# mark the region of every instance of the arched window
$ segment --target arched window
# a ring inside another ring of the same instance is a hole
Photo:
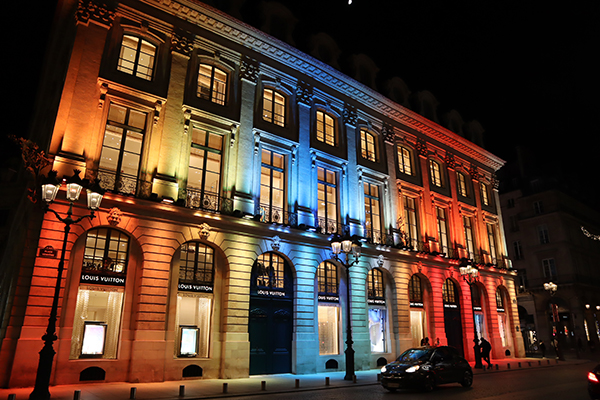
[[[430,170],[430,174],[431,184],[438,187],[442,187],[441,169],[439,163],[431,159],[429,161]]]
[[[284,270],[285,262],[283,258],[276,254],[268,252],[270,253],[264,253],[259,256],[257,260],[258,266],[256,279],[256,285],[258,288],[285,289],[285,281]]]
[[[339,291],[337,267],[335,264],[326,261],[320,264],[317,271],[318,297],[318,321],[319,343],[319,355],[328,355],[339,354],[340,332],[339,326],[340,320]]]
[[[117,67],[118,70],[127,74],[135,76],[148,81],[152,80],[156,50],[156,46],[145,40],[132,35],[124,35],[122,41]]]
[[[411,153],[408,149],[404,147],[398,146],[397,152],[399,169],[403,173],[409,175],[413,175],[413,170],[412,166]]]
[[[74,316],[70,359],[87,358],[98,358],[111,359],[116,358],[119,339],[121,317],[129,253],[129,236],[115,229],[105,228],[100,228],[87,231],[80,279]]]
[[[444,280],[443,289],[443,300],[446,305],[456,305],[458,302],[457,294],[455,285],[453,281],[449,279]]]
[[[409,282],[409,300],[411,306],[422,307],[423,305],[423,295],[422,288],[421,279],[418,275],[414,274],[411,278]]]
[[[185,284],[206,285],[212,288],[214,281],[214,251],[211,247],[207,246],[200,242],[188,242],[181,245],[179,276],[179,281],[180,285]]]
[[[373,162],[377,162],[377,154],[376,139],[374,135],[365,129],[360,129],[360,138],[361,154],[362,158]]]
[[[200,64],[198,74],[197,96],[203,99],[209,100],[220,105],[224,105],[226,100],[227,80],[227,74],[224,70],[208,64]]]
[[[263,119],[266,121],[282,127],[285,126],[285,122],[286,100],[285,96],[280,93],[266,87],[263,91]]]
[[[317,119],[316,130],[316,137],[318,141],[323,142],[331,146],[336,146],[335,123],[335,119],[329,115],[319,110],[316,114]]]
[[[387,311],[385,296],[385,289],[383,272],[377,268],[370,270],[367,276],[367,287],[369,310],[368,310],[370,338],[371,344],[371,352],[381,353],[387,351],[388,322]]]

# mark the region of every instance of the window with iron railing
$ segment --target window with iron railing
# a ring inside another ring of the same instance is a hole
[[[270,150],[262,149],[261,176],[260,207],[260,218],[262,222],[267,222],[284,223],[285,205],[285,160],[284,156]]]
[[[317,168],[318,190],[318,197],[317,216],[322,233],[341,233],[338,229],[338,209],[337,204],[338,198],[336,173],[325,168],[319,167]]]
[[[220,210],[220,183],[222,151],[222,136],[202,129],[192,128],[192,136],[186,193],[186,206],[190,208],[198,208],[212,211],[216,211]]]

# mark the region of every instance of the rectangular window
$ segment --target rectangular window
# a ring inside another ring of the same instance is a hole
[[[319,304],[318,309],[319,348],[319,355],[332,355],[339,354],[339,305],[335,304]]]
[[[382,308],[370,308],[368,311],[370,340],[371,342],[371,353],[382,353],[386,352],[386,342],[387,320],[387,316],[386,309]]]
[[[492,264],[497,264],[498,260],[497,248],[496,239],[496,230],[494,225],[492,224],[487,224],[488,243],[489,245],[490,255]]]
[[[341,229],[338,228],[337,192],[337,182],[336,173],[321,167],[318,167],[317,171],[318,183],[318,204],[317,209],[318,225],[321,229],[321,233],[341,233]]]
[[[202,129],[192,128],[192,136],[186,193],[186,206],[192,208],[200,208],[213,211],[219,211],[220,180],[222,151],[222,136],[207,131]]]
[[[475,253],[474,251],[475,247],[473,229],[472,222],[472,218],[463,215],[463,225],[465,237],[465,241],[466,249],[468,253],[468,259],[474,259]]]
[[[429,161],[430,171],[431,184],[438,187],[442,187],[441,173],[440,164],[435,161],[430,159]]]
[[[205,358],[209,357],[209,348],[212,310],[212,295],[193,295],[187,294],[178,294],[177,301],[177,316],[176,324],[179,328],[178,337],[178,344],[176,349],[178,357],[201,357]]]
[[[409,150],[403,147],[398,147],[397,153],[398,157],[398,163],[400,172],[408,175],[412,175],[412,167],[411,154]]]
[[[555,261],[552,257],[548,259],[543,259],[542,262],[544,277],[546,278],[555,280],[557,278],[557,274],[556,270]]]
[[[278,223],[285,223],[284,215],[285,199],[285,173],[284,156],[280,154],[267,150],[262,149],[261,177],[260,208],[261,222]]]
[[[480,184],[481,200],[483,205],[485,206],[489,206],[490,204],[489,202],[488,189],[487,185],[483,183]]]
[[[415,198],[404,196],[404,204],[406,227],[407,230],[406,233],[409,242],[408,245],[414,249],[419,249],[419,230],[417,208],[417,203]]]
[[[209,100],[220,105],[225,105],[225,100],[227,84],[227,74],[222,70],[211,65],[205,64],[200,64],[198,75],[198,79],[197,96],[204,99]]]
[[[317,111],[317,140],[325,143],[331,146],[335,146],[335,120],[329,115],[321,111]]]
[[[360,133],[361,141],[361,154],[362,158],[373,162],[377,162],[376,152],[376,148],[375,139],[374,135],[367,131],[368,130],[361,129]]]
[[[546,225],[539,225],[541,226],[537,226],[538,237],[540,245],[541,244],[545,244],[549,243],[549,236],[548,229]]]
[[[128,74],[133,75],[145,80],[152,80],[153,69],[156,52],[156,47],[147,41],[131,35],[124,35],[122,42],[117,68],[120,71]]]
[[[535,201],[533,204],[535,214],[538,215],[543,213],[543,205],[542,201]]]
[[[446,209],[440,207],[436,207],[437,223],[438,233],[440,248],[440,252],[444,253],[448,255],[449,248],[448,231],[448,223],[446,215]]]
[[[516,260],[522,260],[523,258],[522,247],[521,242],[517,240],[513,242],[514,258]]]
[[[381,224],[380,207],[379,186],[369,183],[364,183],[364,192],[365,214],[365,223],[367,238],[373,243],[381,243]]]
[[[458,174],[457,172],[458,182],[458,191],[459,195],[463,197],[467,197],[468,194],[467,189],[467,185],[465,175],[459,172]],[[438,186],[440,185],[435,185]]]
[[[285,126],[285,97],[279,93],[274,91],[271,89],[267,89],[265,88],[263,92],[263,119],[266,121],[282,127]]]
[[[98,177],[102,188],[111,191],[123,194],[136,195],[138,176],[141,159],[147,114],[131,108],[114,104],[110,104],[101,153],[99,165]]]

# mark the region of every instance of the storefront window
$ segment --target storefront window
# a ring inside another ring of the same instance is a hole
[[[178,337],[177,353],[178,357],[209,357],[210,329],[210,324],[212,312],[212,295],[208,294],[192,293],[179,293],[177,299],[177,318],[176,325],[178,328]]]

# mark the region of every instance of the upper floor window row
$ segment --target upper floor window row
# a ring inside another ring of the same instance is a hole
[[[400,172],[401,172],[407,175],[413,175],[413,168],[411,154],[410,150],[404,147],[400,146],[397,149],[398,164]]]
[[[151,81],[153,76],[154,66],[156,54],[156,46],[148,41],[132,35],[124,35],[122,40],[117,67],[118,70],[127,74],[135,76],[145,80]]]
[[[335,125],[335,119],[331,116],[319,110],[316,114],[317,118],[316,129],[316,137],[318,141],[325,143],[331,146],[336,146]]]
[[[365,129],[360,129],[360,142],[361,154],[362,158],[372,162],[377,162],[377,154],[376,137],[372,133]]]
[[[208,64],[200,64],[198,74],[197,97],[207,100],[220,105],[225,105],[227,85],[227,74],[224,70]]]
[[[430,177],[432,185],[439,187],[442,187],[442,179],[440,163],[431,159],[429,161],[430,173]]]
[[[283,94],[268,88],[263,89],[263,119],[268,122],[283,127],[285,126],[286,98]]]

